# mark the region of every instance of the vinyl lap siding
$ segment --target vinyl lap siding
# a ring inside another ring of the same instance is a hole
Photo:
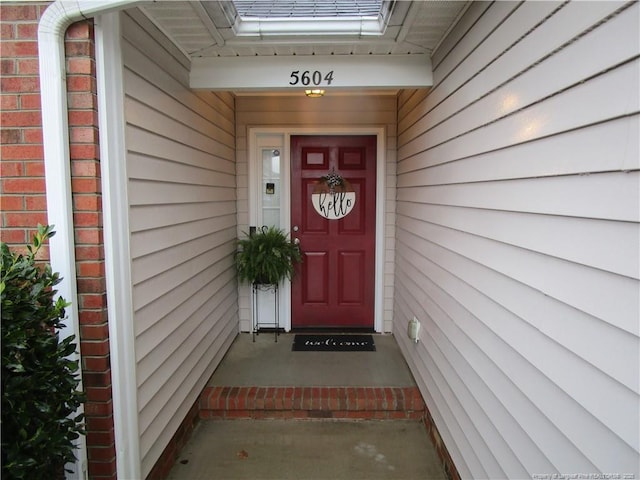
[[[238,323],[237,294],[233,256],[236,235],[235,148],[233,97],[229,94],[196,93],[188,90],[188,60],[166,42],[140,12],[132,11],[122,16],[127,149],[127,163],[129,186],[133,292],[138,392],[140,443],[143,476],[147,475],[195,401],[235,335]]]
[[[639,196],[638,3],[606,2],[474,2],[433,56],[435,87],[430,91],[404,91],[399,97],[395,331],[455,464],[464,478],[529,478],[537,475],[610,473],[639,475],[639,247]],[[406,322],[415,314],[422,322],[421,343],[413,344],[406,341]]]
[[[393,314],[393,285],[395,230],[396,139],[397,99],[392,95],[338,96],[329,94],[325,97],[317,99],[308,99],[300,92],[300,96],[240,96],[236,100],[237,163],[238,167],[238,235],[248,231],[249,216],[248,193],[248,136],[250,127],[302,127],[323,128],[344,126],[345,130],[355,127],[385,127],[386,135],[385,143],[386,149],[386,186],[385,227],[385,265],[383,319],[383,330],[387,332],[391,331]],[[240,308],[241,330],[250,331],[250,296],[248,287],[240,290]]]

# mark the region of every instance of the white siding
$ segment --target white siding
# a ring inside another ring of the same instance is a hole
[[[386,200],[384,221],[385,223],[385,258],[383,331],[387,332],[391,331],[393,314],[393,285],[395,230],[396,145],[397,101],[396,96],[386,95],[363,95],[335,96],[329,94],[322,98],[311,99],[304,97],[301,91],[300,96],[264,96],[260,97],[244,96],[236,98],[236,115],[238,182],[238,235],[248,230],[248,131],[249,127],[298,127],[331,128],[344,126],[346,130],[355,127],[384,127],[386,132]],[[243,288],[240,292],[240,308],[241,330],[246,331],[250,330],[250,313],[249,290]]]
[[[143,15],[133,11],[123,17],[123,44],[128,177],[129,185],[134,316],[135,325],[140,442],[143,476],[147,475],[204,387],[238,330],[238,305],[233,256],[236,234],[236,206],[234,100],[231,95],[193,92],[188,89],[188,60],[159,34]]]
[[[433,56],[435,86],[429,91],[404,91],[399,95],[396,264],[394,330],[462,478],[530,478],[537,474],[640,474],[639,372],[640,240],[638,73],[640,3],[604,2],[474,2]],[[414,315],[422,321],[421,343],[413,344],[406,339],[406,323]]]

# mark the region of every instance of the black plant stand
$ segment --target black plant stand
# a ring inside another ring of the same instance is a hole
[[[275,335],[275,342],[278,342],[279,328],[279,299],[278,284],[269,284],[253,283],[252,286],[253,295],[252,328],[252,339],[255,343],[255,336],[258,334],[262,324],[259,319],[258,298],[258,291],[274,291],[275,297],[274,305],[275,323],[274,327]]]

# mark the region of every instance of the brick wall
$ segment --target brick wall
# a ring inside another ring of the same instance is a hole
[[[67,77],[73,202],[76,246],[78,303],[80,324],[80,339],[84,386],[88,399],[85,405],[90,479],[116,478],[115,454],[111,385],[102,228],[100,175],[93,24],[90,20],[73,24],[68,30],[65,41]],[[1,87],[2,110],[0,122],[2,151],[0,192],[2,205],[0,239],[17,247],[29,241],[38,223],[47,224],[38,66],[37,32],[38,22],[47,4],[25,3],[0,4],[0,19],[2,42],[0,54],[2,72]]]
[[[1,143],[0,190],[1,194],[2,226],[0,237],[5,243],[21,245],[29,241],[38,223],[47,224],[45,192],[38,69],[37,22],[45,6],[34,4],[20,6],[2,4],[0,8],[1,35],[2,43],[0,47],[1,71]]]

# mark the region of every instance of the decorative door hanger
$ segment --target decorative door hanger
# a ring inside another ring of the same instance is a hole
[[[335,220],[343,218],[351,212],[356,202],[356,195],[350,183],[332,170],[331,172],[321,178],[317,183],[312,194],[312,203],[318,214],[327,219],[331,220]]]

